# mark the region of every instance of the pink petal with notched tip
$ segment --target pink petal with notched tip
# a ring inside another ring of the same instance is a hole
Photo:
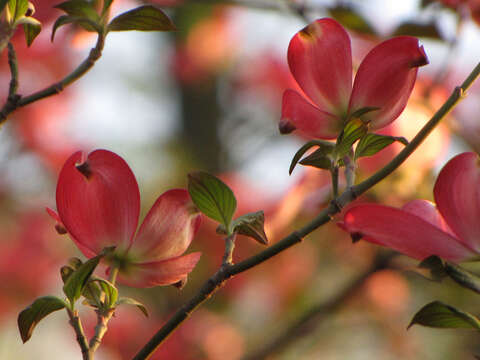
[[[360,65],[354,83],[349,108],[350,114],[362,108],[369,107],[375,107],[380,108],[362,116],[363,121],[370,121],[372,129],[379,129],[389,124],[399,116],[405,107],[414,85],[418,67],[429,63],[422,46],[418,45],[418,39],[406,36],[401,36],[383,42],[370,51]]]
[[[472,152],[468,152],[459,155],[450,160],[443,168],[440,173],[435,184],[434,191],[435,201],[440,212],[447,223],[455,234],[457,235],[461,242],[477,251],[480,251],[480,172],[479,159],[478,155]]]
[[[457,262],[473,258],[475,253],[463,245],[454,237],[421,218],[406,211],[386,206],[374,204],[362,204],[353,207],[345,213],[343,222],[337,224],[343,229],[354,235],[362,235],[362,239],[379,245],[388,247],[414,258],[422,260],[433,254],[445,259]]]
[[[59,217],[72,238],[87,257],[97,254],[106,246],[115,246],[126,248],[130,245],[132,238],[137,226],[140,206],[140,198],[138,186],[135,177],[126,162],[119,156],[109,151],[103,150],[96,150],[88,155],[86,161],[81,151],[76,153],[67,160],[60,173],[57,186],[56,197]],[[75,165],[81,165],[82,173]]]
[[[185,252],[192,240],[200,225],[201,219],[200,213],[195,209],[187,191],[183,189],[172,189],[164,193],[158,198],[145,218],[136,236],[132,246],[129,252],[136,261],[147,262],[163,260],[179,256]]]
[[[118,278],[119,282],[125,285],[133,287],[144,288],[174,284],[185,279],[195,266],[200,259],[201,253],[197,252],[178,257],[156,262],[141,263],[131,264],[126,273],[121,271]]]
[[[308,102],[300,94],[293,90],[289,89],[284,92],[282,104],[282,117],[279,126],[281,133],[288,133],[296,129],[306,136],[315,138],[330,139],[337,137],[341,130],[342,125],[340,119],[333,115],[320,110]]]
[[[290,42],[288,50],[288,63],[293,76],[307,96],[322,110],[342,117],[346,112],[352,87],[352,60],[350,38],[342,26],[333,19],[324,18],[310,24],[295,35]]]

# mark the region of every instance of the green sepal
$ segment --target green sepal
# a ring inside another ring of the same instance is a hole
[[[68,266],[62,266],[60,269],[60,273],[63,283],[65,284],[68,279],[75,271],[72,267]]]
[[[445,264],[443,260],[436,255],[432,255],[421,261],[417,268],[415,272],[432,281],[439,282],[448,276],[445,270]]]
[[[102,290],[105,295],[104,306],[105,304],[106,309],[110,309],[114,307],[118,299],[118,290],[115,286],[115,285],[108,281],[104,279],[100,278],[95,278],[91,280],[91,283],[98,282]]]
[[[76,300],[78,300],[82,293],[90,277],[99,263],[101,258],[105,255],[102,254],[97,256],[90,259],[84,263],[76,270],[69,276],[63,287],[63,291],[69,300],[72,307]]]
[[[42,27],[41,23],[37,20],[31,17],[23,17],[19,19],[19,23],[23,24],[23,26],[26,42],[28,47],[30,47],[33,42],[37,36],[38,36],[41,31]]]
[[[69,15],[73,17],[84,18],[91,20],[93,22],[98,24],[100,20],[100,17],[93,5],[92,2],[84,0],[69,0],[55,6],[54,7],[64,11]]]
[[[172,31],[177,30],[175,26],[165,13],[161,10],[151,5],[144,5],[121,14],[114,18],[109,24],[106,31]]]
[[[101,300],[102,290],[97,282],[93,281],[97,278],[95,276],[91,276],[83,290],[81,295],[85,298],[82,302],[83,305],[87,305],[96,308],[98,308],[102,306]]]
[[[350,150],[354,143],[361,138],[367,133],[368,129],[368,125],[363,122],[360,118],[354,117],[346,124],[341,134],[337,140],[336,149],[335,147],[336,158],[341,159],[350,152]]]
[[[149,316],[146,307],[140,302],[132,298],[126,297],[121,297],[116,301],[115,306],[126,305],[132,305],[136,306],[147,318]]]
[[[361,157],[365,157],[374,155],[388,146],[395,142],[399,142],[404,145],[408,145],[408,141],[403,137],[396,137],[392,136],[370,133],[363,136],[360,140],[355,150],[355,160]]]
[[[417,324],[429,327],[440,328],[462,328],[480,330],[480,322],[478,318],[466,312],[461,311],[451,306],[438,301],[434,301],[426,305],[417,312],[408,326],[409,329],[413,325]]]
[[[84,29],[88,31],[92,31],[100,33],[102,30],[101,26],[97,23],[85,17],[72,16],[66,15],[61,15],[55,22],[52,31],[51,40],[53,43],[57,29],[64,25],[71,24],[76,24],[80,26]]]
[[[332,152],[335,147],[335,144],[327,141],[321,140],[312,140],[303,145],[296,153],[293,158],[289,170],[289,174],[291,175],[296,165],[304,154],[311,148],[315,146],[319,147],[318,151],[322,152],[326,156]]]
[[[336,20],[342,24],[342,25],[351,30],[362,34],[375,35],[376,33],[374,29],[366,19],[358,12],[353,7],[349,6],[340,5],[328,9],[329,14]]]
[[[30,338],[36,325],[44,318],[53,312],[60,310],[68,306],[63,299],[53,296],[45,296],[36,299],[33,303],[19,313],[17,321],[19,330],[23,343],[27,342]]]
[[[264,211],[258,211],[256,212],[248,213],[241,216],[236,219],[232,222],[232,231],[238,234],[243,235],[250,237],[254,239],[258,242],[264,245],[268,245],[268,240],[264,230]],[[228,235],[227,231],[223,225],[218,225],[216,232],[219,234],[224,235]]]
[[[24,16],[29,8],[29,1],[27,0],[8,0],[8,8],[10,16],[10,20],[9,18],[11,24],[15,24],[20,18]]]
[[[202,213],[224,225],[226,229],[230,232],[230,226],[237,204],[236,199],[231,189],[222,181],[216,177],[206,172],[198,172],[190,173],[188,176],[188,190],[193,202]]]

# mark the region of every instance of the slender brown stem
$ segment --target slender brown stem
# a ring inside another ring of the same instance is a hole
[[[231,265],[233,262],[233,253],[235,246],[236,233],[233,233],[225,238],[225,249],[222,264],[225,265]]]
[[[339,167],[337,166],[335,166],[331,169],[330,169],[332,185],[332,190],[333,198],[337,198],[339,193],[338,191],[339,181]]]
[[[16,96],[18,88],[18,66],[16,53],[14,47],[12,43],[8,43],[8,62],[11,74],[11,79],[9,89],[8,97],[10,98]]]
[[[92,359],[96,350],[97,350],[101,343],[104,336],[108,329],[108,323],[115,312],[115,308],[106,308],[106,305],[101,305],[96,311],[97,315],[97,323],[94,330],[94,336],[90,339],[89,348],[89,353]],[[119,271],[118,267],[115,266],[110,269],[109,282],[115,285],[116,279]],[[105,304],[105,293],[101,301]]]
[[[88,342],[86,337],[82,326],[81,321],[76,310],[66,309],[70,319],[70,323],[74,330],[76,335],[76,339],[81,349],[82,355],[83,360],[90,360],[94,359],[90,355]]]
[[[4,106],[0,111],[0,126],[7,120],[8,115],[17,109],[50,96],[58,94],[64,90],[68,86],[79,79],[93,67],[97,60],[101,57],[105,42],[105,33],[99,33],[95,47],[91,49],[86,59],[73,71],[61,80],[51,85],[46,88],[26,96],[21,97],[17,94],[13,97],[9,96]]]
[[[301,241],[304,237],[331,220],[335,214],[339,213],[344,206],[385,178],[401,165],[418,147],[425,139],[439,122],[450,112],[465,95],[466,90],[470,87],[480,74],[480,62],[473,70],[460,87],[455,88],[451,95],[444,104],[404,149],[388,164],[363,182],[349,188],[345,191],[307,225],[291,234],[265,250],[235,265],[223,266],[210,278],[206,282],[192,299],[179,309],[136,355],[132,360],[139,360],[148,359],[168,336],[186,319],[190,316],[193,311],[223,286],[226,280],[236,275],[260,264]]]
[[[12,28],[7,22],[3,22],[1,23],[0,24],[0,53],[2,53],[5,48],[14,34],[16,28]]]
[[[354,279],[341,291],[337,295],[330,299],[314,306],[307,310],[303,315],[271,341],[256,351],[244,357],[242,360],[259,360],[267,358],[270,355],[281,352],[284,349],[319,326],[321,322],[328,315],[342,307],[345,303],[361,289],[367,279],[373,274],[378,271],[389,267],[389,261],[397,254],[393,253],[388,253],[384,254],[380,254],[370,267]]]
[[[89,354],[92,360],[95,352],[100,345],[103,338],[108,328],[107,326],[109,321],[113,315],[115,309],[111,309],[107,310],[98,309],[96,310],[97,316],[97,324],[95,327],[95,332],[89,343]]]
[[[2,109],[0,111],[0,125],[5,114],[7,114],[15,110],[18,104],[20,97],[17,93],[18,85],[18,67],[16,54],[13,45],[10,43],[8,43],[8,62],[10,70],[11,76],[8,95],[6,102]]]

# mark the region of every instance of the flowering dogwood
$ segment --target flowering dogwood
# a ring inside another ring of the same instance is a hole
[[[418,67],[429,63],[427,57],[417,38],[406,36],[396,37],[381,43],[369,52],[360,65],[352,86],[352,59],[350,38],[342,26],[333,19],[324,18],[310,24],[295,35],[290,42],[288,50],[288,61],[291,72],[305,94],[289,89],[284,92],[282,107],[282,118],[279,125],[280,132],[288,133],[296,129],[309,137],[329,139],[335,138],[339,135],[347,121],[353,116],[357,116],[366,109],[371,111],[363,113],[360,117],[363,121],[370,124],[371,129],[379,129],[394,121],[404,109],[415,83]]]
[[[126,285],[138,287],[148,287],[178,283],[185,280],[200,258],[200,252],[193,253],[181,256],[189,246],[200,224],[200,215],[193,205],[187,191],[183,189],[174,189],[164,192],[155,202],[135,235],[139,219],[140,205],[140,195],[138,185],[134,175],[125,161],[113,152],[102,150],[95,150],[86,157],[82,152],[76,152],[67,160],[60,173],[56,193],[58,215],[49,209],[49,212],[69,234],[72,239],[85,256],[92,257],[98,254],[106,247],[115,246],[112,265],[119,267],[119,280]]]
[[[467,260],[477,257],[480,252],[480,228],[478,224],[478,218],[480,214],[480,167],[478,154],[467,152],[459,155],[452,159],[444,166],[437,179],[434,189],[434,196],[436,205],[426,200],[415,200],[407,204],[401,209],[375,204],[361,204],[353,207],[345,213],[343,221],[338,225],[354,236],[373,243],[389,247],[414,258],[423,259],[433,255],[456,262]]]

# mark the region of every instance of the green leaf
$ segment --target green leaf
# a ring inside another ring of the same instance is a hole
[[[442,328],[464,328],[480,330],[480,322],[478,318],[468,313],[459,310],[451,306],[438,301],[434,301],[426,305],[416,313],[409,325],[408,328],[416,324],[417,324],[429,327]]]
[[[443,260],[437,256],[433,255],[425,259],[420,263],[415,271],[426,278],[433,281],[440,281],[446,277],[447,275],[444,264]]]
[[[356,32],[364,34],[374,35],[376,32],[367,20],[353,8],[348,6],[344,6],[340,5],[332,8],[329,8],[328,11],[332,17],[338,21],[347,28]]]
[[[402,137],[396,137],[384,135],[369,133],[362,137],[359,142],[356,148],[355,153],[355,159],[362,157],[371,156],[377,153],[386,147],[397,141],[405,145],[408,145],[408,141]]]
[[[427,23],[420,23],[412,21],[407,21],[400,24],[393,32],[392,36],[399,36],[406,35],[410,36],[427,38],[433,40],[443,40],[443,36],[441,34],[437,25],[434,21]]]
[[[268,240],[264,230],[264,211],[259,211],[242,215],[233,221],[232,226],[233,232],[250,237],[254,239],[260,243],[264,245],[268,245]],[[227,231],[223,225],[219,225],[217,229],[217,233],[227,235]]]
[[[147,318],[148,316],[148,312],[146,308],[143,304],[136,300],[128,297],[120,297],[116,302],[115,306],[124,305],[133,305],[137,307]]]
[[[299,161],[302,156],[311,148],[314,146],[319,146],[319,150],[326,156],[332,152],[335,146],[335,144],[327,141],[319,140],[312,140],[303,145],[296,153],[293,158],[289,169],[289,174],[291,175],[296,165]]]
[[[25,15],[29,7],[29,3],[28,0],[9,0],[8,3],[8,9],[10,13],[11,19],[11,23],[13,24],[14,23],[23,16]]]
[[[318,149],[308,156],[302,159],[299,163],[302,165],[306,166],[310,166],[322,169],[330,170],[332,167],[334,162],[331,155],[329,154],[325,154],[325,153],[324,149],[320,148]]]
[[[224,183],[221,180],[210,174],[205,172],[195,172],[188,175],[188,190],[192,199],[192,200],[199,210],[207,216],[223,224],[227,230],[230,230],[230,224],[237,205],[236,199],[231,189]]]
[[[30,46],[41,31],[42,27],[41,23],[37,20],[31,17],[24,17],[19,20],[25,19],[25,21],[23,24],[24,31],[27,44],[28,48]]]
[[[360,118],[354,117],[346,124],[340,136],[337,140],[337,143],[335,151],[339,159],[343,158],[347,154],[348,154],[351,148],[356,141],[361,138],[367,133],[368,127]]]
[[[61,3],[53,7],[60,9],[64,11],[69,15],[73,17],[84,18],[88,19],[97,24],[99,23],[100,17],[96,11],[92,3],[88,1],[84,0],[72,0]]]
[[[102,291],[98,283],[94,282],[94,276],[91,276],[90,280],[87,283],[82,292],[82,296],[85,298],[82,302],[82,304],[91,306],[97,308],[101,307],[101,300],[100,302]]]
[[[90,277],[99,263],[100,259],[105,255],[99,255],[90,259],[84,263],[74,272],[69,276],[66,282],[63,287],[63,290],[72,305],[81,296],[82,292]]]
[[[476,275],[457,265],[452,263],[446,262],[445,265],[445,271],[448,276],[453,280],[463,287],[471,290],[477,293],[480,293],[480,278]]]
[[[117,302],[118,296],[118,291],[116,287],[110,282],[104,279],[99,278],[95,278],[93,281],[99,283],[106,297],[105,302],[104,302],[107,308],[108,309],[112,308],[115,304]]]
[[[57,29],[64,25],[70,24],[74,23],[79,25],[83,28],[88,31],[92,31],[101,32],[102,30],[100,25],[93,21],[85,17],[80,17],[64,15],[58,18],[55,22],[52,31],[51,40],[53,43]]]
[[[119,15],[112,20],[108,26],[108,31],[129,31],[133,30],[140,31],[174,31],[176,28],[170,19],[165,14],[162,10],[150,5],[145,5]]]
[[[61,299],[54,296],[47,296],[38,298],[30,305],[22,311],[20,313],[17,320],[19,330],[23,343],[27,342],[30,338],[36,325],[45,317],[51,313],[67,307],[67,304]]]

